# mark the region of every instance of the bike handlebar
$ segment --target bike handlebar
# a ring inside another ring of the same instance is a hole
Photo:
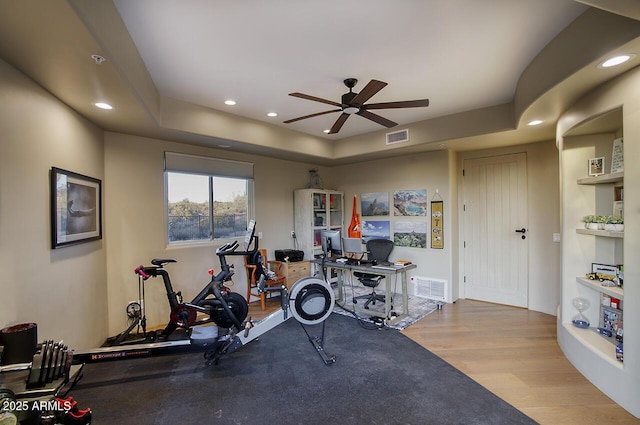
[[[233,252],[237,249],[239,245],[237,241],[236,241],[229,243],[225,243],[225,244],[216,249],[216,254],[219,255],[223,253],[228,254],[229,252]]]

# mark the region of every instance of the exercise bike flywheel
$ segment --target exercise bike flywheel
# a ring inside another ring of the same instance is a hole
[[[141,311],[141,307],[140,303],[133,301],[128,304],[126,308],[126,311],[128,318],[133,319],[140,317]]]

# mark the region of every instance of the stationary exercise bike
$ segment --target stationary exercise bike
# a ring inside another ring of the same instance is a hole
[[[329,284],[323,280],[313,277],[306,277],[296,282],[289,293],[286,286],[275,288],[266,287],[264,270],[259,278],[258,289],[263,292],[279,291],[281,295],[281,308],[255,324],[250,317],[247,321],[248,305],[243,296],[230,290],[225,284],[234,276],[233,265],[227,263],[226,256],[254,255],[258,249],[258,239],[255,235],[255,221],[251,220],[244,241],[244,250],[238,251],[239,245],[237,241],[224,244],[216,250],[222,270],[216,275],[212,273],[212,279],[191,302],[184,302],[180,292],[175,292],[165,265],[176,262],[176,259],[153,259],[150,266],[138,266],[134,272],[144,280],[158,276],[162,277],[171,309],[170,320],[158,337],[157,342],[109,347],[76,354],[75,358],[85,361],[109,360],[175,352],[176,347],[205,351],[206,365],[217,364],[222,356],[236,350],[289,318],[289,311],[301,324],[311,343],[327,365],[335,362],[335,356],[326,355],[323,346],[325,321],[333,311],[335,296]],[[186,329],[189,340],[169,340],[170,335],[179,328]],[[323,324],[321,337],[311,337],[305,326]]]

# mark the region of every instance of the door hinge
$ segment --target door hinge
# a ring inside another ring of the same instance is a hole
[[[466,248],[466,241],[463,241],[463,248]]]
[[[462,169],[462,176],[465,177],[465,169]]]
[[[466,276],[463,277],[463,282],[466,283]]]

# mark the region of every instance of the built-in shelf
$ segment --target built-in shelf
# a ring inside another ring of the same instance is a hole
[[[608,363],[621,370],[623,369],[623,363],[616,359],[616,343],[611,341],[610,338],[600,335],[595,328],[586,328],[588,329],[579,328],[568,323],[563,323],[562,325],[569,334],[581,342],[585,348],[589,348]]]
[[[579,234],[591,235],[604,237],[617,238],[624,238],[624,232],[622,231],[595,230],[579,228],[575,230]]]
[[[586,185],[607,184],[621,182],[623,181],[623,172],[617,172],[619,173],[606,174],[578,179],[577,184]]]
[[[616,286],[614,287],[603,286],[600,281],[587,279],[582,277],[576,277],[577,282],[592,289],[618,299],[623,300],[624,298],[624,292],[622,288]]]

